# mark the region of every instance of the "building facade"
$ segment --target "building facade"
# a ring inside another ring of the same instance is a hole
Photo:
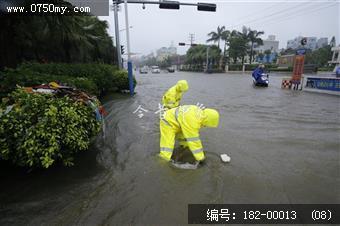
[[[157,50],[156,53],[157,56],[156,57],[158,61],[163,61],[165,58],[169,56],[173,56],[177,54],[177,48],[173,46],[173,42],[170,47],[163,47]]]
[[[318,37],[307,37],[299,36],[295,38],[287,41],[287,49],[289,48],[293,49],[297,49],[301,47],[302,47],[301,42],[302,39],[305,38],[307,39],[307,42],[305,46],[304,46],[305,48],[313,50],[323,47],[328,44],[328,38],[323,37],[319,39],[316,38]]]
[[[257,55],[255,59],[257,62],[264,63],[272,63],[276,58],[278,54],[279,50],[279,41],[275,40],[275,35],[269,35],[267,39],[265,40],[263,40],[263,45],[257,45],[254,47],[254,51],[255,51]]]
[[[279,49],[279,41],[275,40],[275,35],[269,35],[267,39],[265,40],[263,40],[263,45],[256,45],[255,43],[254,50],[258,53],[263,53],[267,50],[270,50],[273,54],[273,52],[277,53]]]

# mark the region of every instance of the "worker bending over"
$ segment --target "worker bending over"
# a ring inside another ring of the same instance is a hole
[[[203,148],[200,138],[199,132],[201,127],[217,127],[219,123],[219,114],[216,110],[212,109],[202,109],[197,106],[193,105],[184,105],[178,107],[167,110],[161,118],[160,121],[160,157],[168,161],[170,161],[173,151],[175,143],[176,136],[180,141],[180,145],[188,147],[192,153],[196,161],[201,161],[205,159]]]
[[[164,107],[164,108],[169,109],[174,108],[179,106],[183,93],[187,91],[189,87],[187,81],[185,80],[181,80],[177,82],[177,84],[170,88],[164,95],[162,99],[162,103]]]

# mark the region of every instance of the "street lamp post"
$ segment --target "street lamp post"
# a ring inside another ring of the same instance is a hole
[[[122,63],[121,52],[119,47],[120,47],[119,29],[118,16],[118,0],[113,0],[114,15],[115,29],[116,47],[117,55],[118,67],[121,68],[122,68]]]
[[[129,83],[130,95],[134,95],[133,79],[132,72],[132,67],[130,47],[129,33],[128,14],[127,3],[130,3],[143,4],[143,7],[145,7],[145,4],[158,4],[160,9],[179,9],[181,4],[182,5],[193,6],[197,6],[197,10],[202,11],[208,11],[215,12],[216,10],[216,4],[202,3],[183,3],[176,1],[154,1],[132,0],[113,0],[114,6],[115,27],[116,43],[116,47],[121,45],[120,44],[119,36],[118,17],[118,6],[120,3],[124,3],[125,7],[126,30],[127,41],[128,69],[128,73]],[[121,53],[119,48],[117,48],[117,54],[118,62],[121,62]],[[119,65],[119,68],[122,68],[122,65]]]
[[[129,85],[130,95],[133,96],[134,94],[134,86],[133,82],[132,67],[131,57],[130,46],[129,26],[128,17],[128,13],[127,0],[125,0],[124,3],[125,12],[125,16],[126,24],[125,22],[126,28],[126,32],[127,48],[127,52],[128,60],[127,64],[128,70],[128,75]]]

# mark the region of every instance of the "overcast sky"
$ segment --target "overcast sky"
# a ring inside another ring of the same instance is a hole
[[[184,54],[189,47],[177,46],[179,41],[189,43],[189,33],[195,34],[195,43],[205,44],[208,38],[207,34],[211,31],[216,31],[217,26],[224,26],[229,30],[235,29],[240,31],[243,24],[252,29],[264,31],[265,33],[261,38],[266,39],[268,35],[274,35],[279,42],[279,48],[286,48],[287,40],[300,36],[329,37],[335,36],[338,45],[340,40],[340,0],[320,0],[298,1],[288,0],[284,1],[272,0],[271,1],[265,0],[214,0],[216,1],[204,0],[195,1],[189,0],[183,0],[180,2],[197,2],[216,3],[217,7],[216,12],[207,12],[197,11],[197,8],[192,6],[181,6],[179,10],[171,10],[159,9],[158,5],[146,5],[146,9],[143,10],[141,4],[128,4],[129,23],[132,27],[130,30],[131,52],[138,53],[144,55],[154,52],[159,48],[164,46],[169,47],[172,41],[177,48],[178,53]],[[125,29],[125,11],[122,3],[119,15],[119,21],[120,29]],[[113,13],[110,11],[110,17],[99,17],[108,21],[110,25],[110,35],[114,36],[114,24]],[[120,32],[121,44],[126,46],[126,32]]]

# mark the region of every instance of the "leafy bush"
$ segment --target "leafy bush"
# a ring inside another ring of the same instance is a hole
[[[73,155],[79,151],[88,149],[90,143],[90,139],[99,132],[100,126],[100,122],[96,121],[94,114],[90,107],[86,106],[79,102],[74,102],[67,97],[57,98],[49,94],[30,94],[18,88],[16,91],[12,92],[6,102],[1,103],[0,110],[0,159],[8,160],[19,166],[36,167],[42,167],[47,168],[57,161],[61,161],[66,165],[72,165]],[[12,110],[5,114],[6,106],[13,106]]]
[[[31,70],[27,69],[8,69],[4,72],[0,73],[0,92],[3,93],[3,97],[16,88],[16,85],[23,86],[32,86],[42,84],[47,84],[52,81],[58,81],[66,85],[73,86],[84,91],[93,95],[99,95],[100,93],[97,86],[94,81],[89,78],[81,77],[72,77],[65,75],[53,75],[39,72],[35,72]]]
[[[75,64],[53,63],[49,64],[25,63],[20,66],[16,69],[7,69],[0,74],[0,80],[3,85],[0,86],[0,91],[5,92],[9,92],[14,90],[16,84],[23,86],[30,86],[53,81],[59,81],[83,90],[95,95],[103,95],[114,90],[128,89],[128,79],[126,71],[120,70],[115,66],[104,64]],[[136,86],[136,81],[134,78],[134,86]]]
[[[230,65],[229,66],[229,71],[242,71],[242,64],[232,64]]]
[[[328,72],[332,72],[334,70],[334,66],[330,66],[326,67],[322,67],[318,68],[318,71]]]
[[[291,67],[287,67],[283,68],[271,68],[270,71],[281,72],[292,72],[293,70],[293,68]]]
[[[243,65],[241,64],[230,64],[229,66],[229,70],[232,71],[242,71],[243,67]],[[258,63],[256,64],[245,64],[245,71],[252,71],[260,64]],[[265,64],[265,69],[270,71],[271,69],[279,67],[275,64]]]
[[[120,90],[128,90],[129,88],[128,73],[127,71],[119,70],[121,71],[117,71],[115,74],[114,86],[118,88]],[[136,86],[136,82],[135,78],[133,78],[134,82],[134,87]]]

